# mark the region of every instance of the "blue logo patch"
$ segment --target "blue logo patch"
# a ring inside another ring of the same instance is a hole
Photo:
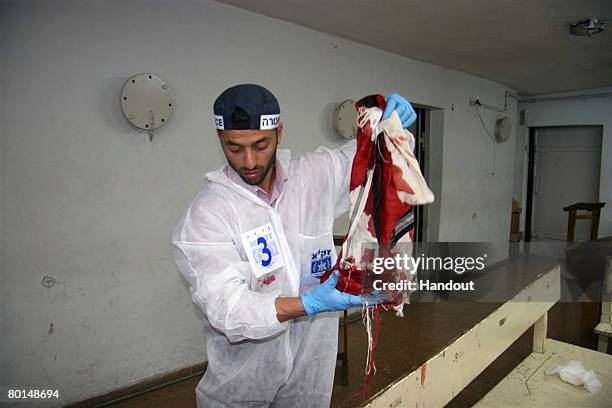
[[[332,256],[331,249],[327,250],[319,250],[311,254],[311,273],[313,277],[320,277],[326,270],[331,269],[332,265]]]

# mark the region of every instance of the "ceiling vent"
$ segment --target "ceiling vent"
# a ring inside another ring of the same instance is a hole
[[[590,19],[570,25],[569,30],[571,34],[578,36],[586,36],[591,37],[591,35],[597,34],[603,32],[607,27],[605,22],[600,19],[596,18],[590,18]]]

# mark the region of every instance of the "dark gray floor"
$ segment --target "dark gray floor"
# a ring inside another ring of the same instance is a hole
[[[413,370],[464,332],[466,328],[476,323],[496,308],[499,304],[487,303],[478,304],[422,303],[406,306],[404,318],[398,318],[392,312],[387,312],[381,325],[380,341],[376,356],[378,370],[371,387],[371,395],[394,380]],[[363,371],[366,359],[367,341],[365,330],[360,321],[349,324],[349,386],[340,386],[340,363],[337,368],[331,407],[355,407],[362,401],[357,394],[363,380]],[[470,406],[479,399],[531,352],[531,333],[529,331],[467,388],[450,404],[454,407]],[[195,407],[194,389],[200,378],[196,377],[113,405],[113,407]]]

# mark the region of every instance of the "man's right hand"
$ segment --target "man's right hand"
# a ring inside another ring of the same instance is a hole
[[[334,271],[325,282],[316,286],[306,293],[300,295],[306,314],[310,316],[323,312],[336,311],[340,311],[355,307],[362,307],[364,302],[362,297],[344,293],[335,288],[338,282],[340,276],[338,271]]]

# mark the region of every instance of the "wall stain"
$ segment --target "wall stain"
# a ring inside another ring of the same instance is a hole
[[[48,334],[49,335],[54,334],[55,332],[54,328],[54,324],[52,323],[51,322],[49,327]]]
[[[48,289],[58,284],[59,283],[57,280],[50,276],[45,275],[42,279],[41,282],[42,286]]]
[[[332,42],[331,44],[332,48],[337,55],[342,55],[339,45],[340,44],[334,43]]]

